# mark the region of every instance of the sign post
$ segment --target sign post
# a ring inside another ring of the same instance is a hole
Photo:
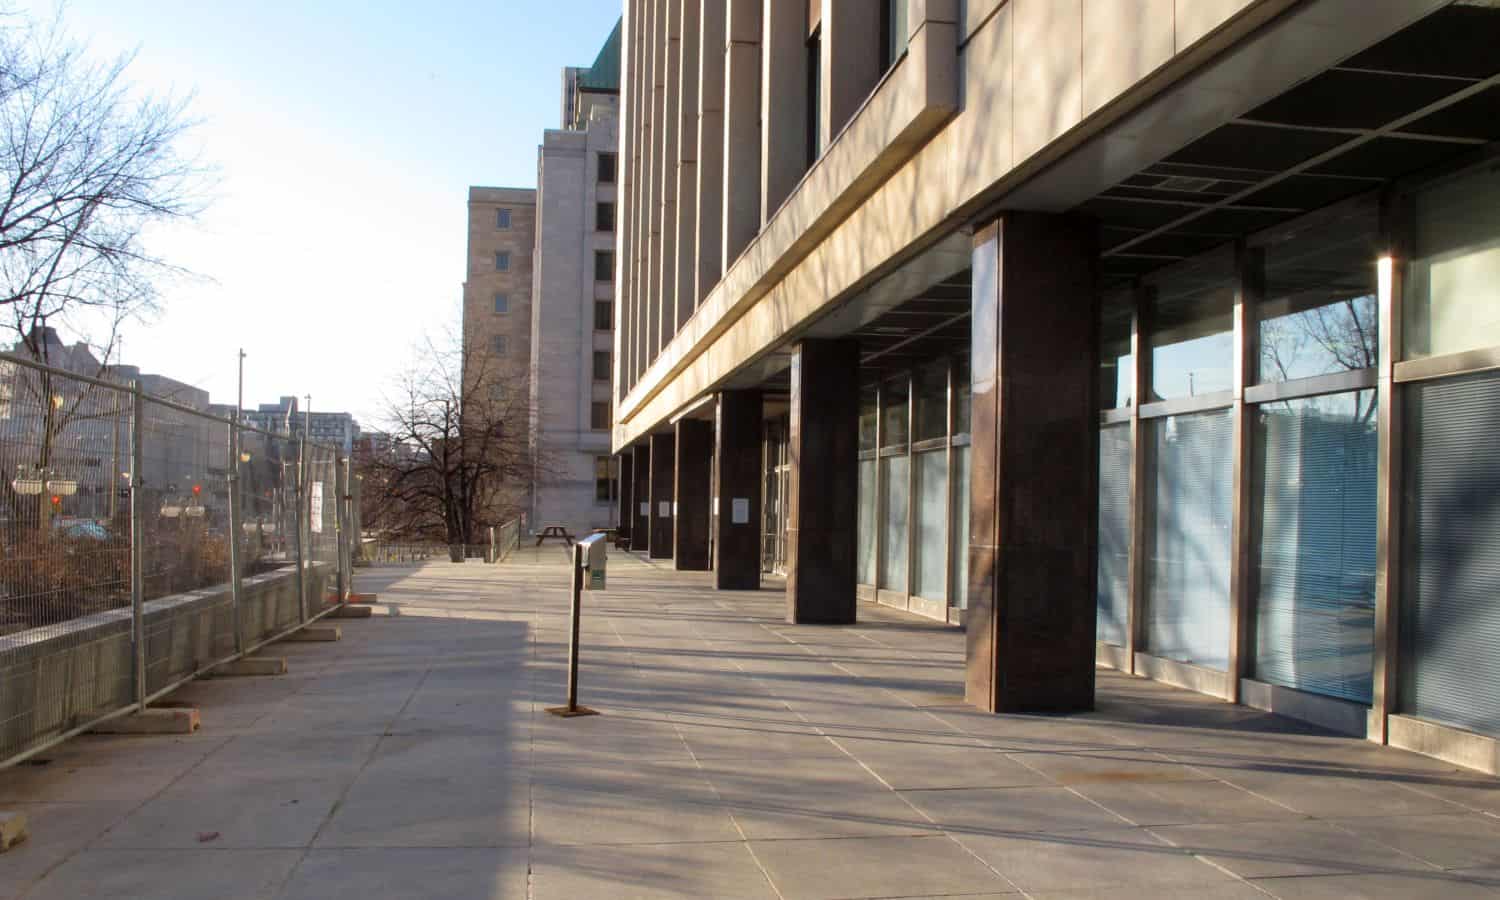
[[[566,706],[548,708],[546,712],[564,718],[597,715],[598,711],[579,705],[577,701],[581,598],[583,590],[603,590],[606,582],[607,543],[602,535],[591,535],[572,547],[570,631],[569,656]]]

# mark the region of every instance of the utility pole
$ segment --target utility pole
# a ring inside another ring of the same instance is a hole
[[[242,420],[243,408],[244,361],[247,355],[241,347],[238,352],[238,386],[236,410],[236,424]]]

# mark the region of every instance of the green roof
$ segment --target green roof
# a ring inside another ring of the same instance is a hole
[[[592,65],[578,77],[578,89],[586,91],[611,92],[618,93],[620,86],[620,66],[621,20],[617,20],[613,30],[601,49]]]

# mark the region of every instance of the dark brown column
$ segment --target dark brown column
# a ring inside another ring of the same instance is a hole
[[[630,549],[636,552],[649,551],[651,530],[649,513],[650,491],[650,450],[649,441],[634,448],[633,454],[634,474],[632,496],[634,505],[632,509],[633,522]]]
[[[671,559],[673,548],[673,490],[675,447],[674,437],[670,434],[652,434],[650,438],[649,538],[648,557],[652,559]]]
[[[758,390],[732,390],[720,393],[717,407],[715,445],[717,477],[717,534],[715,548],[715,587],[721,590],[759,590],[761,570],[761,538],[762,392]]]
[[[710,522],[711,518],[713,423],[702,419],[683,419],[676,423],[674,496],[676,501],[676,513],[673,534],[673,557],[676,569],[682,571],[707,571],[710,567]]]
[[[1092,275],[1096,254],[1092,226],[1070,216],[1009,212],[975,234],[973,255],[972,438],[970,586],[967,616],[967,700],[993,712],[1090,710],[1094,703],[1096,610],[1097,402],[1097,304]]]
[[[636,515],[633,499],[634,475],[632,450],[626,449],[617,455],[619,470],[618,498],[619,510],[616,518],[618,535],[628,543]]]
[[[856,617],[857,478],[859,353],[857,343],[850,340],[808,340],[794,348],[791,366],[790,467],[787,581],[788,621],[796,624],[852,624]]]

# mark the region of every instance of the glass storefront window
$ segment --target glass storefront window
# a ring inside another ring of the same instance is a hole
[[[1471,172],[1423,190],[1413,198],[1413,257],[1406,270],[1404,303],[1404,357],[1411,359],[1500,346],[1500,166],[1491,164],[1482,170]]]
[[[948,428],[948,360],[941,359],[915,370],[913,382],[914,398],[916,420],[913,427],[913,442],[944,438]]]
[[[903,376],[887,381],[882,385],[881,400],[882,431],[880,441],[883,448],[899,447],[903,448],[907,447],[909,432],[908,426],[909,412],[908,396],[909,386],[907,378]]]
[[[875,450],[877,445],[877,421],[879,413],[877,402],[877,389],[872,385],[861,387],[859,401],[859,451],[866,451]]]
[[[1128,408],[1132,404],[1135,378],[1135,362],[1131,347],[1131,326],[1133,302],[1133,292],[1106,298],[1102,305],[1100,370],[1100,409]]]
[[[860,583],[872,585],[876,583],[876,558],[875,549],[877,534],[876,505],[876,460],[869,459],[858,462],[858,508],[857,559],[858,579]]]
[[[972,388],[970,358],[967,354],[954,359],[953,390],[954,399],[953,422],[953,435],[966,435],[970,432]]]
[[[1234,347],[1232,332],[1232,311],[1237,282],[1232,267],[1222,255],[1217,255],[1202,263],[1174,269],[1155,282],[1149,343],[1151,355],[1151,396],[1142,402],[1209,394],[1231,390]]]
[[[968,570],[970,523],[970,449],[967,445],[953,447],[953,520],[950,526],[952,535],[951,584],[950,606],[960,609],[968,608]]]
[[[1100,433],[1097,586],[1097,640],[1121,646],[1125,646],[1129,615],[1129,564],[1131,535],[1130,482],[1132,455],[1129,423],[1104,427]]]
[[[1378,255],[1376,211],[1364,205],[1337,219],[1287,236],[1265,250],[1265,294],[1258,308],[1258,381],[1267,383],[1375,367],[1378,344],[1376,260]]]
[[[1229,410],[1153,419],[1149,424],[1153,457],[1148,480],[1154,492],[1147,560],[1146,637],[1150,654],[1221,671],[1228,670],[1230,605],[1229,590],[1230,534],[1233,486],[1233,420]]]
[[[1265,404],[1257,408],[1253,496],[1257,505],[1258,593],[1255,609],[1255,676],[1265,682],[1366,704],[1371,702],[1375,613],[1377,444],[1375,393],[1367,390]]]
[[[1400,663],[1402,712],[1500,738],[1500,604],[1495,586],[1500,582],[1500,418],[1500,372],[1493,371],[1412,384],[1406,388],[1404,566]]]
[[[945,449],[925,452],[915,455],[917,494],[914,520],[916,553],[913,592],[928,600],[947,601],[948,545],[948,486],[947,453]]]
[[[881,532],[882,537],[879,588],[906,593],[907,580],[909,489],[909,459],[904,456],[892,456],[879,460],[882,486]]]

